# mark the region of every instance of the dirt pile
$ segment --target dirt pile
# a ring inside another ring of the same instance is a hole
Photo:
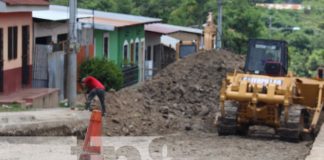
[[[236,68],[243,68],[244,56],[237,55],[223,50],[218,52],[213,51],[207,52],[202,52],[188,57],[168,66],[151,80],[134,87],[124,89],[118,92],[108,92],[106,100],[108,108],[108,117],[105,126],[105,133],[108,135],[148,135],[172,133],[178,131],[193,130],[210,131],[214,131],[213,122],[218,102],[218,93],[220,89],[222,81],[227,72],[231,72]]]

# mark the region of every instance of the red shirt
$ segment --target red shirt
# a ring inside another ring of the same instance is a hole
[[[86,77],[85,80],[84,78],[82,82],[86,84],[85,85],[89,88],[87,89],[91,90],[95,88],[97,89],[101,89],[105,90],[105,88],[103,84],[95,78],[91,76]]]

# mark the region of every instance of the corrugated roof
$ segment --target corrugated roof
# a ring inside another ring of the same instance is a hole
[[[49,1],[47,0],[0,0],[1,1],[5,2],[7,5],[14,6],[30,5],[35,6],[47,6],[49,5]]]
[[[95,10],[94,13],[94,17],[105,18],[112,19],[110,20],[125,21],[133,22],[136,24],[142,23],[143,24],[156,22],[160,22],[163,20],[158,18],[147,17],[135,15],[126,14],[120,13],[106,12]],[[89,14],[93,15],[92,10],[86,9],[78,9],[78,12],[85,14]]]
[[[121,27],[134,25],[152,23],[156,22],[160,22],[163,20],[156,18],[154,18],[139,16],[124,14],[108,12],[98,11],[97,10],[93,11],[88,9],[78,9],[78,16],[76,17],[83,19],[79,19],[79,22],[84,23],[93,23],[93,19],[95,25],[100,25],[102,29],[105,25],[109,28]],[[50,4],[49,10],[45,11],[37,11],[33,12],[33,17],[36,18],[54,21],[63,20],[67,20],[69,16],[69,8],[65,6],[51,5]],[[85,17],[92,17],[94,12],[94,19]]]
[[[186,32],[196,34],[203,34],[203,30],[189,27],[186,27],[174,25],[159,23],[154,23],[152,24],[146,24],[145,27],[145,31],[155,32],[157,33],[166,34],[170,34],[176,32]]]
[[[147,24],[146,26],[145,24],[145,31],[156,32],[156,33],[167,34],[173,33],[179,31],[178,29],[167,27],[160,25],[151,24]]]
[[[53,21],[57,21],[68,20],[69,18],[69,13],[67,9],[65,12],[61,11],[51,10],[44,10],[42,11],[33,11],[32,16],[33,14],[33,18],[41,19],[46,20]],[[83,18],[92,17],[92,15],[83,14],[79,14],[78,13],[77,18]]]

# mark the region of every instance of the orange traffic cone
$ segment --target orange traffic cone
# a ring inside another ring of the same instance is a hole
[[[102,120],[101,111],[97,110],[93,110],[92,113],[89,126],[88,126],[84,143],[83,147],[83,151],[86,152],[99,153],[100,155],[101,151],[101,138],[100,138],[102,134]],[[94,138],[95,137],[97,138]]]

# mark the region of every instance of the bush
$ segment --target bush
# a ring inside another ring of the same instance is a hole
[[[80,66],[80,75],[79,80],[81,81],[82,78],[88,76],[86,75],[90,75],[98,79],[106,87],[106,91],[112,88],[116,90],[118,90],[122,88],[123,84],[123,76],[122,72],[119,68],[115,63],[111,61],[107,61],[106,59],[92,59],[88,61],[84,61]]]

